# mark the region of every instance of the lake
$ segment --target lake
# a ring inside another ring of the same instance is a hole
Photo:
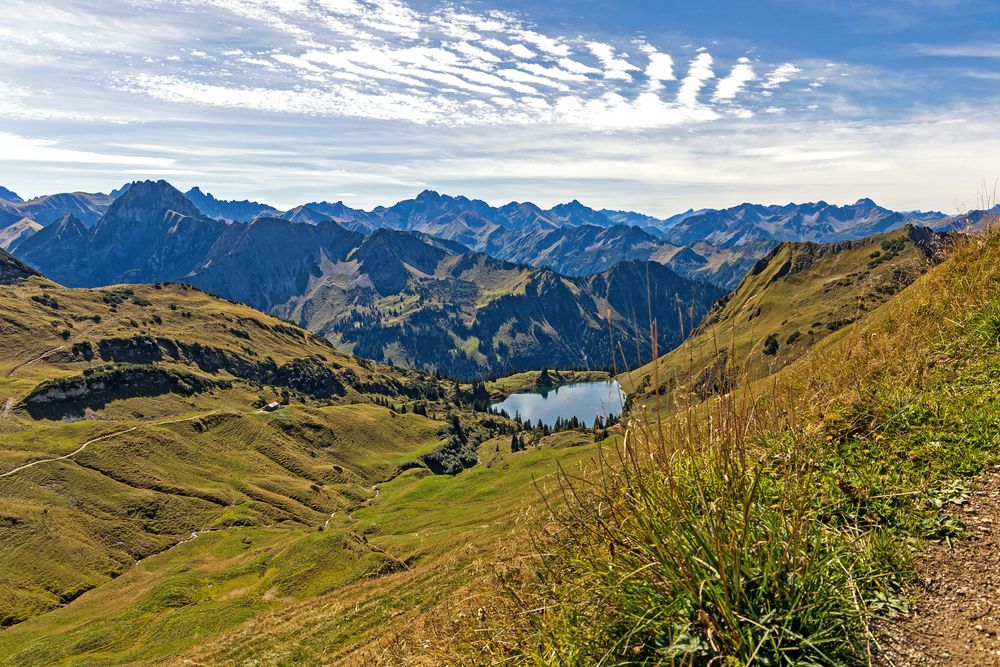
[[[519,415],[522,420],[526,419],[535,425],[540,419],[545,425],[553,426],[557,418],[568,419],[576,416],[582,423],[591,426],[598,414],[606,419],[612,415],[619,416],[626,397],[617,381],[607,381],[574,383],[551,388],[540,389],[526,393],[514,394],[491,406],[497,410],[503,410],[512,418]]]

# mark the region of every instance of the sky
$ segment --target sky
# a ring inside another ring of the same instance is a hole
[[[596,208],[628,209],[662,217],[691,208],[823,200],[846,204],[866,196],[895,209],[955,212],[972,208],[1000,176],[1000,3],[995,0],[730,0],[598,2],[590,0],[497,0],[463,3],[426,0],[4,0],[0,37],[0,183],[26,197],[75,190],[107,192],[127,181],[163,177],[184,190],[195,185],[222,198],[250,198],[283,208],[319,199],[367,208],[408,198],[426,188],[483,199],[494,204],[530,200],[546,207],[576,198]]]

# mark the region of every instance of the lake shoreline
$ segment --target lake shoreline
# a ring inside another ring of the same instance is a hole
[[[528,391],[511,394],[502,400],[491,404],[491,410],[502,412],[511,418],[533,424],[540,423],[552,427],[559,421],[574,419],[588,426],[600,418],[604,421],[621,416],[626,400],[626,395],[620,384],[614,378],[594,381],[574,382],[548,387],[534,387]]]
[[[523,393],[544,389],[551,389],[569,384],[588,382],[607,381],[614,379],[610,372],[597,370],[546,370],[526,371],[487,382],[486,387],[492,401],[501,401],[514,394]]]

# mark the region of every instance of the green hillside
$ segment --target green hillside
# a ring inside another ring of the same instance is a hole
[[[309,664],[334,654],[350,655],[372,642],[390,645],[403,629],[384,625],[387,606],[416,623],[471,580],[478,560],[496,551],[541,499],[534,485],[560,466],[582,466],[594,456],[593,435],[582,431],[530,436],[527,452],[510,453],[510,421],[467,409],[453,387],[426,375],[362,361],[338,352],[325,339],[251,309],[181,285],[118,286],[92,290],[63,288],[12,263],[11,284],[0,286],[0,620],[0,664],[131,664],[189,655],[208,662],[262,655]],[[455,475],[433,474],[434,470],[458,471],[478,460],[479,465]],[[266,402],[283,403],[273,413],[259,409]],[[330,604],[353,611],[330,616]],[[307,635],[310,641],[288,642],[286,637]]]
[[[680,346],[660,358],[657,364],[649,364],[622,377],[625,387],[633,387],[638,393],[666,395],[677,401],[698,400],[733,389],[744,379],[757,379],[770,374],[801,357],[819,341],[854,322],[884,304],[937,262],[951,237],[922,228],[910,227],[860,240],[825,245],[810,243],[785,243],[776,247],[768,256],[757,263],[736,290],[720,300],[694,333]]]

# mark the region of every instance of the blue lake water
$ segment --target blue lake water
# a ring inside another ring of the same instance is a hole
[[[626,396],[617,381],[601,381],[568,384],[553,388],[541,389],[526,393],[513,394],[502,401],[492,405],[495,409],[504,411],[513,418],[517,415],[534,423],[540,420],[546,425],[553,426],[557,418],[568,419],[575,416],[586,425],[592,425],[598,415],[606,418],[620,415]]]

